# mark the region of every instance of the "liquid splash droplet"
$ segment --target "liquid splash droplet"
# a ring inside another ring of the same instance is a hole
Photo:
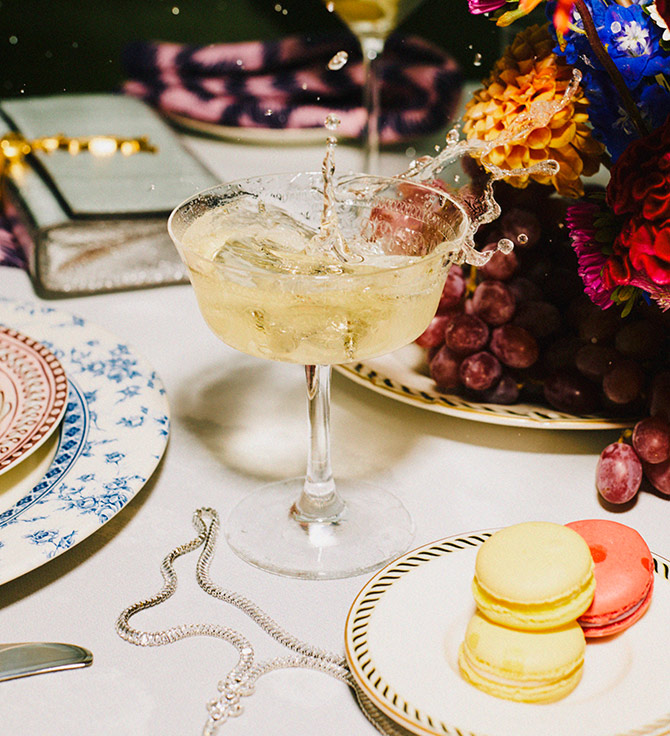
[[[334,55],[330,60],[327,65],[329,70],[337,70],[341,69],[345,66],[348,61],[348,54],[345,50],[341,50]]]
[[[519,233],[517,236],[517,240],[520,245],[524,245],[528,243],[528,238],[527,234],[523,233]]]
[[[327,129],[333,131],[337,129],[341,123],[341,120],[335,114],[331,113],[326,118],[324,124]]]
[[[474,57],[473,64],[474,66],[478,67],[482,65],[482,54],[480,53],[476,53]]]

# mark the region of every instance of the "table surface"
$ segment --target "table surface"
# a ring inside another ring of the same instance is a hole
[[[303,373],[299,367],[257,360],[227,348],[210,333],[200,316],[190,286],[171,287],[60,300],[49,305],[76,313],[114,332],[149,360],[165,384],[171,412],[171,436],[164,459],[150,481],[123,511],[82,543],[34,571],[0,587],[0,619],[3,641],[51,640],[80,643],[95,654],[91,668],[8,681],[0,685],[0,732],[5,736],[34,733],[62,736],[85,734],[183,736],[200,733],[206,718],[205,702],[217,695],[216,684],[236,662],[236,651],[223,641],[196,637],[155,649],[134,647],[117,637],[114,620],[128,604],[157,593],[162,584],[158,565],[170,549],[193,537],[192,512],[203,506],[215,507],[223,519],[235,503],[260,483],[303,473],[306,454],[306,410]],[[669,502],[650,493],[641,493],[634,507],[616,514],[600,505],[593,483],[599,451],[618,436],[613,431],[556,431],[495,426],[442,415],[387,399],[335,373],[332,390],[333,463],[336,475],[365,479],[395,490],[416,521],[415,546],[457,533],[539,519],[564,523],[577,518],[597,517],[615,519],[639,529],[653,551],[670,555]],[[347,610],[368,576],[315,582],[287,579],[257,570],[237,558],[221,539],[211,570],[217,584],[251,598],[294,635],[318,646],[341,652]],[[220,733],[337,736],[375,733],[344,684],[315,671],[283,670],[263,678],[241,717],[225,723]],[[240,612],[205,595],[195,584],[195,555],[178,560],[179,590],[169,602],[132,619],[139,628],[156,629],[188,622],[209,622],[234,627],[250,639],[261,659],[287,653]],[[320,167],[323,146],[261,148],[187,136],[184,142],[226,180],[246,175]],[[0,270],[1,295],[19,299],[36,299],[27,274],[5,267]],[[361,151],[344,145],[337,151],[340,171],[361,167]],[[407,165],[408,153],[400,151],[384,156],[384,172],[394,173]]]

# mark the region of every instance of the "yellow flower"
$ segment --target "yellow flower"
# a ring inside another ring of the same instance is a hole
[[[530,114],[533,103],[556,103],[556,110],[544,124],[490,149],[486,148],[478,157],[483,164],[490,163],[503,169],[525,168],[553,158],[560,167],[554,176],[538,173],[508,179],[509,183],[520,188],[526,187],[530,179],[546,184],[552,184],[561,195],[575,197],[583,195],[581,176],[591,176],[598,170],[604,146],[592,137],[588,121],[587,100],[580,86],[567,104],[559,104],[572,79],[572,68],[552,52],[553,42],[546,26],[535,25],[520,32],[494,67],[483,88],[476,91],[466,106],[463,131],[469,140],[492,142]]]

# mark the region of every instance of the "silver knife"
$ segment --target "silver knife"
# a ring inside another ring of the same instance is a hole
[[[90,651],[77,645],[53,642],[27,642],[19,643],[0,644],[0,682],[26,676],[88,666],[92,664],[93,656]]]

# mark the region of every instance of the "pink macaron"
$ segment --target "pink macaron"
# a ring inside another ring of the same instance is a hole
[[[632,528],[617,522],[601,519],[587,519],[566,524],[581,535],[589,546],[595,565],[596,590],[592,604],[578,620],[586,637],[604,637],[623,631],[640,619],[649,607],[652,596],[654,571],[652,555],[644,539]]]

